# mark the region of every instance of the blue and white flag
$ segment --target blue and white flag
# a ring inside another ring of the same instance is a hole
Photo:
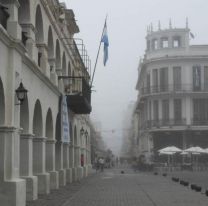
[[[103,35],[101,41],[102,42],[104,43],[104,53],[103,60],[104,66],[105,66],[108,59],[108,48],[109,44],[107,32],[107,25],[105,21],[105,23],[103,33]]]
[[[195,37],[193,33],[191,32],[190,31],[190,35],[193,40]]]

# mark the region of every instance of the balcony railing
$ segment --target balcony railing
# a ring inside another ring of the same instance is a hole
[[[183,126],[186,125],[186,119],[184,118],[180,119],[174,119],[158,120],[148,120],[144,122],[140,125],[140,129],[150,129],[154,128],[167,127],[179,126]]]
[[[202,84],[199,86],[195,86],[192,84],[170,84],[166,85],[161,85],[148,87],[144,87],[140,89],[140,95],[146,95],[162,93],[187,93],[204,92],[208,92],[208,84]]]
[[[194,118],[192,120],[192,125],[197,126],[207,126],[208,124],[208,119],[204,119]]]
[[[85,77],[64,76],[63,76],[59,76],[59,79],[63,79],[64,86],[65,90],[65,94],[67,95],[67,102],[68,106],[71,110],[77,114],[89,114],[91,111],[91,89],[89,84]]]

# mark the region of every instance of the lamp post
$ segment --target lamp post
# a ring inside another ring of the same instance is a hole
[[[80,130],[81,137],[84,133],[84,131],[83,126]]]
[[[28,90],[24,88],[23,83],[21,82],[18,88],[15,90],[18,100],[20,103],[16,105],[22,105],[23,101],[27,98],[27,94]]]

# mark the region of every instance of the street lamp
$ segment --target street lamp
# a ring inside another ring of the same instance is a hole
[[[88,131],[86,130],[85,132],[85,136],[88,137]]]
[[[80,131],[81,137],[84,133],[84,131],[83,126]]]
[[[26,99],[28,90],[24,88],[23,83],[21,82],[18,88],[15,90],[18,100],[20,103],[19,105],[22,105],[23,101]]]

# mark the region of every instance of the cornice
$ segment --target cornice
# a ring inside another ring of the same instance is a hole
[[[187,55],[183,56],[166,56],[157,58],[145,59],[144,60],[142,64],[142,67],[148,64],[155,62],[161,62],[173,60],[197,60],[195,59],[202,60],[208,60],[208,55]]]
[[[24,27],[29,28],[31,28],[33,32],[36,32],[36,29],[32,23],[22,23],[20,24],[24,29]]]

